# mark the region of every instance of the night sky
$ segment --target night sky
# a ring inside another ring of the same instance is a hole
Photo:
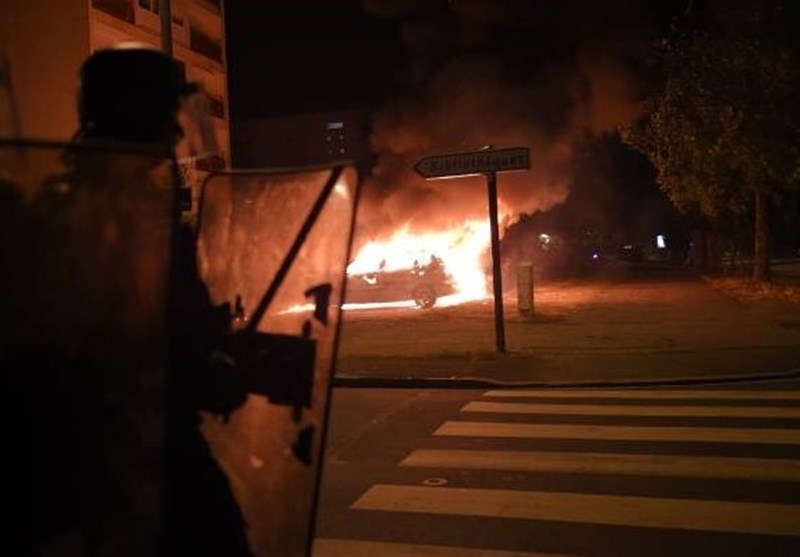
[[[366,13],[359,2],[330,0],[325,2],[296,0],[291,2],[242,0],[231,0],[226,7],[231,106],[234,118],[264,117],[289,114],[360,108],[372,108],[390,96],[395,74],[401,63],[402,45],[397,36],[396,22]]]
[[[530,80],[538,67],[553,62],[574,62],[575,57],[595,48],[617,50],[618,56],[633,64],[654,35],[688,0],[573,0],[568,2],[536,0],[229,0],[226,4],[228,58],[234,116],[253,117],[356,108],[371,108],[403,95],[458,58],[483,56],[502,62],[511,79]]]
[[[485,215],[485,198],[478,178],[461,179],[457,187],[434,186],[412,173],[413,164],[424,155],[476,150],[490,143],[497,147],[529,146],[533,162],[530,172],[504,174],[499,182],[500,196],[510,214],[544,212],[569,200],[591,206],[594,200],[623,195],[633,199],[657,195],[652,172],[642,172],[642,159],[612,139],[616,129],[642,115],[648,46],[663,32],[671,17],[690,5],[688,0],[369,0],[358,2],[343,0],[230,0],[226,5],[231,114],[236,119],[352,109],[369,109],[374,119],[370,145],[378,157],[363,203],[371,208],[362,224],[368,228],[390,230],[400,224],[449,227],[467,218]]]

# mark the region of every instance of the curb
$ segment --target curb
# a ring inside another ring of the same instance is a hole
[[[593,380],[565,382],[551,381],[504,381],[473,377],[433,377],[429,378],[391,377],[333,376],[332,383],[333,388],[366,388],[399,389],[419,388],[432,389],[488,389],[500,387],[507,388],[533,388],[540,389],[618,387],[647,387],[728,384],[800,378],[800,368],[777,372],[723,376],[716,376],[651,380]]]

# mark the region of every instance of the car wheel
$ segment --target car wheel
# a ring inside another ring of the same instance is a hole
[[[434,306],[437,299],[437,295],[435,289],[431,286],[427,285],[423,285],[415,288],[411,296],[419,308],[428,309]]]

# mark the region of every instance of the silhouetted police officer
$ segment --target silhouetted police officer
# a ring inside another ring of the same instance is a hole
[[[196,266],[195,236],[189,225],[181,223],[176,199],[170,238],[173,243],[167,293],[167,342],[169,357],[163,475],[163,532],[157,550],[160,555],[250,555],[243,519],[223,472],[219,469],[199,428],[201,410],[225,416],[244,403],[246,395],[238,380],[235,363],[221,351],[229,328],[228,315],[224,308],[214,307]],[[79,128],[74,139],[74,147],[65,153],[71,167],[67,175],[46,180],[36,202],[49,214],[57,214],[59,205],[68,205],[82,188],[114,188],[117,183],[134,183],[148,173],[166,171],[177,181],[175,148],[183,133],[179,120],[182,103],[199,89],[186,81],[182,66],[161,52],[138,46],[101,50],[91,55],[81,67],[78,100]],[[115,494],[88,497],[89,504],[114,506]],[[104,157],[85,147],[111,148]],[[120,149],[137,152],[136,157],[116,156]],[[140,218],[160,218],[143,213]],[[110,552],[120,551],[112,542]],[[94,404],[87,395],[86,404]]]

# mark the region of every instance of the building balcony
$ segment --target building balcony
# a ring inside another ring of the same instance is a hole
[[[91,6],[95,9],[121,20],[131,24],[135,23],[134,8],[132,0],[91,0]]]

